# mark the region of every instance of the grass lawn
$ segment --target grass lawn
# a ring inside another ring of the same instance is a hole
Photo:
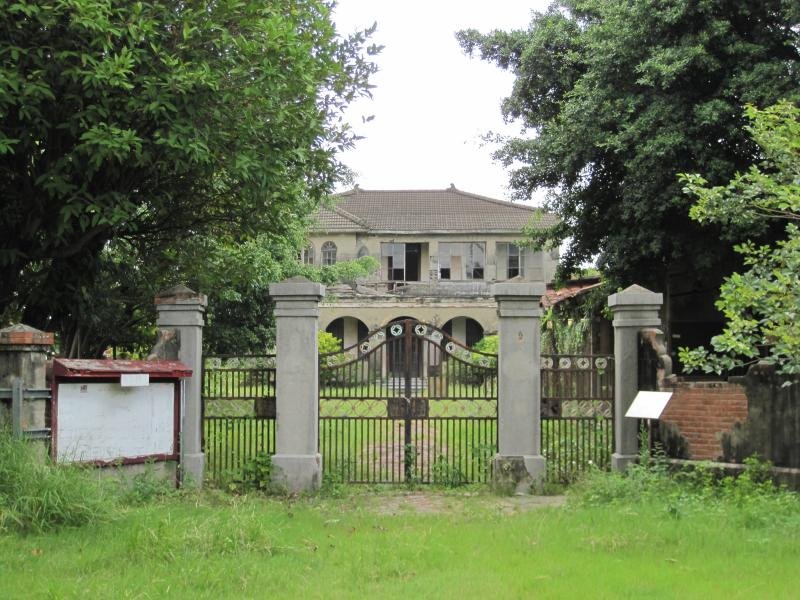
[[[523,500],[493,497],[484,492],[409,492],[348,488],[343,498],[324,497],[296,500],[205,493],[156,501],[140,507],[121,508],[113,521],[41,535],[0,534],[0,598],[594,598],[796,598],[800,551],[800,517],[771,522],[748,509],[713,510],[654,501],[619,504],[530,507]]]

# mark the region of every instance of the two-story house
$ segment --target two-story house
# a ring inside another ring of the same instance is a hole
[[[337,195],[334,209],[321,208],[316,215],[303,256],[306,262],[322,265],[369,255],[380,261],[380,269],[368,280],[330,288],[321,306],[320,325],[341,338],[346,346],[352,345],[371,331],[401,318],[413,318],[439,326],[457,339],[471,345],[483,336],[497,332],[497,306],[491,295],[491,283],[517,277],[530,281],[552,282],[559,251],[536,251],[516,245],[524,226],[545,227],[553,225],[555,217],[523,205],[488,198],[459,190],[452,185],[446,190],[368,190],[357,188]]]

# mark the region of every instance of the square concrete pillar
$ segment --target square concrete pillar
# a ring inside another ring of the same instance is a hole
[[[624,417],[638,391],[638,333],[642,328],[661,327],[659,311],[663,302],[663,294],[652,292],[638,285],[632,285],[621,292],[609,295],[608,304],[613,314],[614,339],[615,381],[614,415],[615,449],[612,455],[612,469],[623,470],[638,458],[637,429],[637,420]]]
[[[176,286],[157,295],[155,299],[157,314],[157,326],[162,329],[174,329],[179,345],[178,358],[193,371],[191,377],[185,381],[184,396],[181,424],[180,451],[180,471],[182,484],[202,485],[205,463],[202,445],[202,352],[202,331],[204,324],[204,315],[207,304],[207,297],[184,286]]]
[[[312,491],[320,487],[322,479],[321,457],[318,450],[318,382],[319,374],[317,337],[319,304],[325,292],[324,286],[299,277],[270,285],[269,292],[275,302],[276,336],[276,453],[272,458],[274,486],[292,493]]]
[[[493,294],[498,303],[499,326],[498,453],[494,461],[494,477],[496,486],[520,492],[530,491],[531,487],[541,485],[546,475],[546,464],[541,452],[541,430],[540,409],[541,395],[540,372],[540,319],[541,315],[540,300],[546,289],[543,282],[508,282],[493,285]]]
[[[43,332],[23,324],[17,324],[0,330],[0,388],[12,388],[15,381],[19,381],[24,389],[33,389],[42,390],[48,387],[46,372],[49,353],[53,351],[54,335],[50,332]],[[46,426],[47,400],[43,399],[29,400],[22,403],[18,426],[23,430],[43,430]],[[12,417],[10,410],[3,409],[3,403],[0,403],[0,427],[11,423]]]

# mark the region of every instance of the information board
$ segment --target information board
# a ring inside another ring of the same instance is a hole
[[[116,460],[135,459],[156,455],[171,455],[175,453],[175,384],[171,382],[158,382],[139,387],[122,387],[119,382],[107,383],[70,383],[59,383],[57,393],[56,444],[56,457],[58,462],[111,462]]]

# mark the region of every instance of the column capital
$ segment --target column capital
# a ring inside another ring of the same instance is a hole
[[[534,301],[538,303],[540,299],[546,292],[546,285],[542,282],[535,282],[512,281],[508,282],[496,283],[492,285],[492,295],[499,301],[509,299],[527,300]]]
[[[618,327],[634,327],[639,328],[644,327],[661,326],[661,321],[659,315],[659,311],[663,303],[663,294],[653,292],[641,286],[634,284],[622,291],[608,296],[608,306],[614,315],[613,326]]]
[[[492,293],[498,303],[498,316],[503,317],[539,317],[542,313],[540,301],[547,287],[541,282],[505,282],[492,285]]]
[[[157,312],[157,326],[162,327],[189,326],[204,326],[203,316],[207,305],[207,295],[195,292],[187,287],[179,285],[159,293],[155,298],[155,304]]]
[[[200,310],[204,312],[207,305],[207,295],[196,292],[185,286],[178,285],[161,292],[157,294],[154,301],[157,309],[168,306],[177,307],[172,310]]]
[[[15,324],[0,330],[0,351],[18,351],[22,350],[35,351],[46,351],[54,345],[54,334],[51,332],[44,332],[29,326],[22,324]]]
[[[319,283],[311,281],[303,277],[295,277],[276,283],[269,284],[269,294],[276,302],[306,302],[310,301],[319,302],[323,297],[325,293],[325,286]]]

